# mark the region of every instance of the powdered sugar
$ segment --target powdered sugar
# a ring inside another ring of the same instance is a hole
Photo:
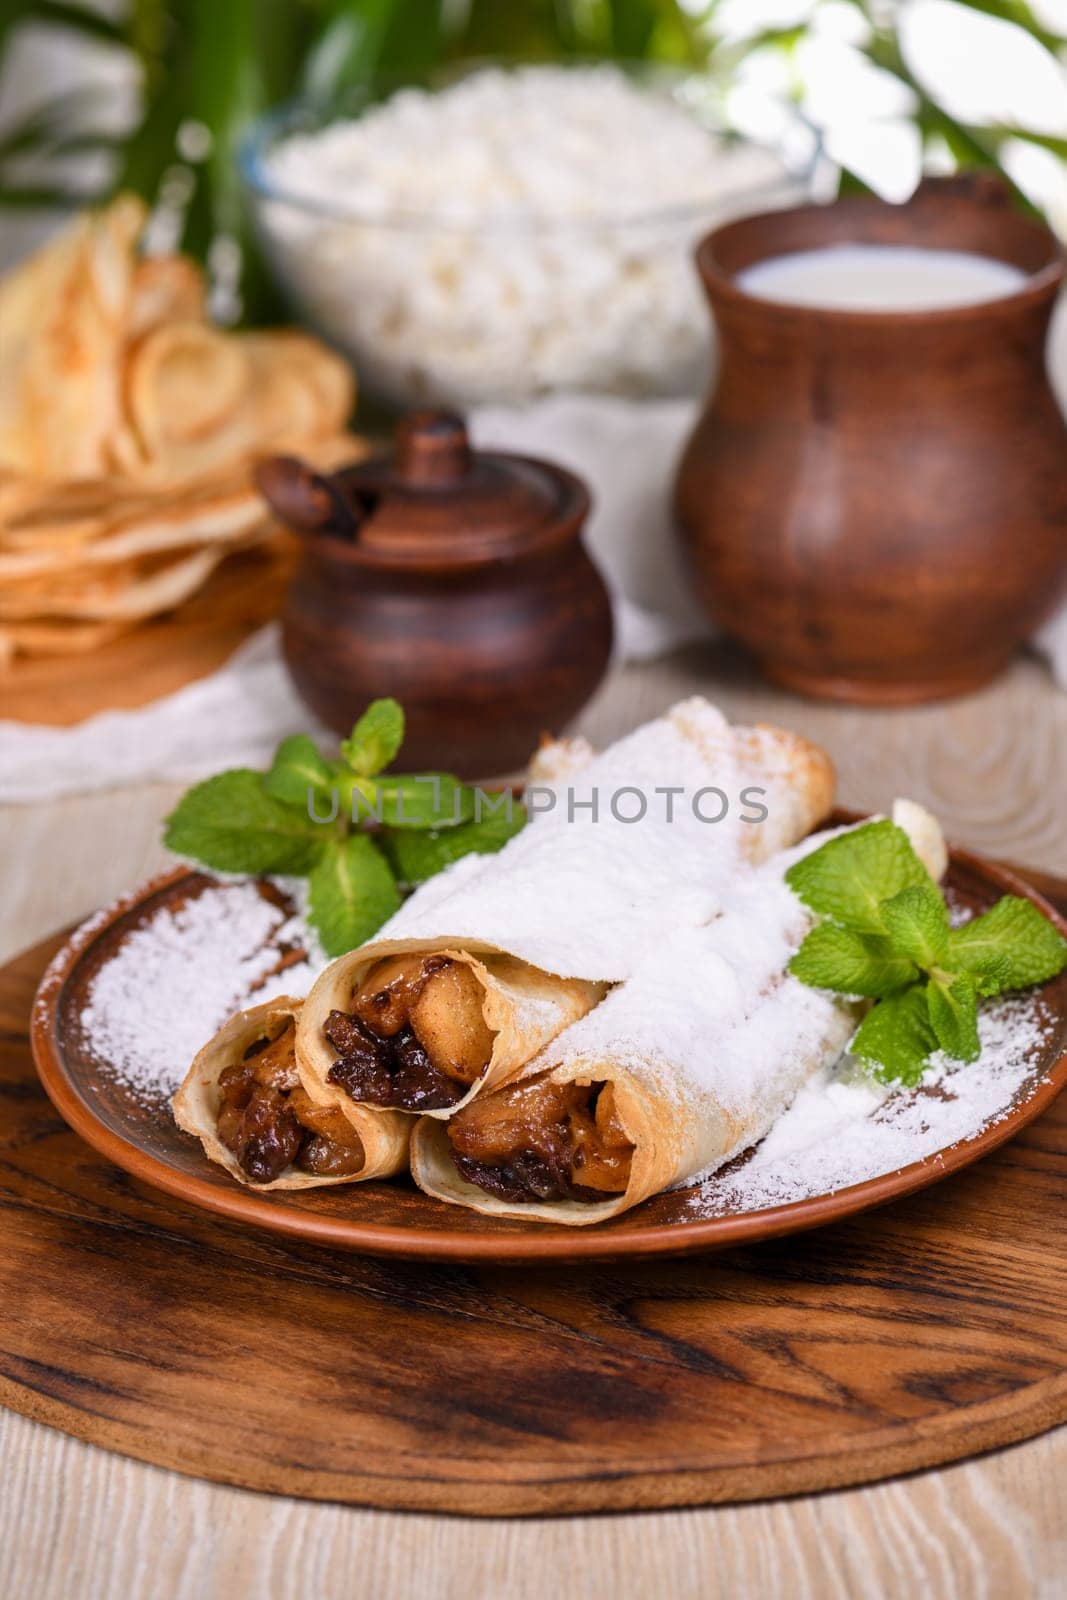
[[[83,1036],[103,1070],[125,1082],[146,1103],[168,1098],[180,1084],[196,1052],[237,1008],[284,994],[303,997],[323,964],[312,944],[303,917],[265,897],[254,882],[235,880],[211,885],[176,908],[164,907],[131,931],[91,980],[81,1022]]]
[[[702,927],[677,927],[650,941],[634,974],[595,1009],[560,1035],[528,1070],[544,1070],[576,1059],[614,1062],[640,1074],[655,1073],[658,1087],[674,1085],[680,1102],[693,1109],[698,1098],[708,1096],[733,1119],[749,1126],[754,1115],[762,1128],[788,1100],[810,1066],[812,1041],[837,1041],[839,1051],[852,1031],[853,1020],[838,1001],[782,975],[813,920],[783,878],[787,867],[840,831],[827,829],[733,881],[726,910]]]
[[[805,832],[812,822],[813,785],[797,779],[798,743],[785,734],[730,726],[720,712],[701,697],[692,697],[590,759],[572,761],[561,786],[554,777],[537,795],[552,801],[498,855],[480,858],[477,866],[422,887],[377,934],[376,942],[397,939],[452,943],[472,951],[501,950],[555,976],[617,983],[630,977],[675,929],[700,925],[720,911],[749,853],[769,851]],[[763,822],[745,821],[746,793],[758,791],[767,814]]]
[[[1003,1119],[1030,1083],[1033,1057],[1047,1036],[1051,1023],[1037,996],[1012,997],[985,1006],[978,1021],[983,1053],[976,1063],[962,1064],[943,1056],[934,1057],[918,1089],[893,1091],[875,1081],[849,1057],[813,1075],[752,1154],[698,1183],[687,1203],[690,1215],[703,1218],[753,1211],[833,1192],[929,1158]]]

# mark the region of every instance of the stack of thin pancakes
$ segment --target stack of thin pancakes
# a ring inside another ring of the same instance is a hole
[[[208,320],[203,277],[197,265],[178,255],[142,256],[138,248],[146,216],[140,200],[124,195],[101,213],[88,213],[0,281],[0,655],[84,651],[143,619],[174,608],[196,592],[229,552],[262,544],[277,533],[251,479],[253,463],[261,454],[291,448],[326,469],[358,455],[359,445],[342,431],[353,407],[354,385],[349,368],[315,339],[284,330],[233,335]]]
[[[372,942],[330,964],[304,1002],[285,1002],[289,1076],[306,1120],[271,1157],[269,1096],[285,1094],[285,1081],[254,1066],[273,1038],[266,1006],[235,1019],[197,1057],[175,1101],[175,1116],[239,1181],[283,1187],[346,1178],[309,1170],[329,1162],[316,1141],[322,1117],[341,1117],[366,1150],[358,1178],[409,1171],[427,1194],[484,1212],[578,1226],[600,1221],[725,1163],[761,1138],[811,1074],[841,1054],[857,1022],[855,1007],[794,980],[787,966],[812,923],[783,877],[791,862],[828,836],[811,832],[832,808],[834,773],[825,752],[783,729],[732,727],[707,701],[692,698],[599,755],[578,743],[556,745],[539,756],[536,778],[557,799],[494,857],[467,857],[417,891]],[[945,868],[943,846],[934,819],[905,804],[898,815],[935,877]],[[239,1061],[234,1044],[253,1044]]]

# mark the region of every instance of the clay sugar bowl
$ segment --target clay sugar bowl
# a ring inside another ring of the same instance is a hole
[[[954,695],[993,677],[1062,598],[1067,577],[1067,432],[1044,367],[1046,335],[1065,264],[1054,236],[1016,209],[992,180],[931,180],[904,206],[862,198],[748,218],[712,232],[698,249],[698,265],[717,328],[721,355],[719,377],[680,463],[675,512],[703,604],[722,629],[751,648],[767,676],[803,693],[887,705]],[[845,249],[886,262],[885,246],[921,251],[965,253],[964,269],[1006,273],[1012,285],[980,303],[920,309],[849,309],[779,301],[751,287],[796,253]]]
[[[472,451],[461,419],[446,412],[412,412],[398,426],[394,451],[324,477],[292,458],[276,457],[259,468],[258,484],[277,516],[300,536],[303,551],[283,614],[284,655],[296,688],[313,712],[332,729],[345,734],[370,700],[387,694],[400,700],[406,712],[405,762],[414,768],[452,770],[469,777],[505,774],[524,764],[543,730],[559,731],[581,709],[602,678],[612,650],[610,597],[582,542],[581,531],[591,501],[581,481],[552,464],[522,456]]]

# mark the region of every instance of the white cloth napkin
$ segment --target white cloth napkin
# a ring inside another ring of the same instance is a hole
[[[575,470],[589,483],[595,500],[586,538],[612,593],[617,619],[617,656],[624,660],[650,659],[709,631],[685,578],[671,526],[671,491],[677,460],[696,412],[689,401],[637,402],[589,396],[558,396],[521,410],[488,407],[472,415],[471,430],[475,443],[550,457]],[[254,637],[214,674],[137,711],[104,713],[71,728],[33,727],[11,721],[0,722],[0,801],[23,802],[159,779],[189,779],[228,765],[264,765],[278,739],[303,728],[327,737],[293,691],[281,660],[277,626],[269,626]],[[1067,607],[1034,640],[1061,684],[1067,688]],[[1067,302],[1060,307],[1051,347],[1051,366],[1061,402],[1067,411]]]
[[[282,737],[304,730],[329,738],[294,692],[281,657],[278,624],[272,624],[256,633],[214,673],[138,710],[101,713],[71,727],[32,726],[10,721],[0,722],[0,802],[26,802],[162,779],[192,779],[226,766],[262,765]]]

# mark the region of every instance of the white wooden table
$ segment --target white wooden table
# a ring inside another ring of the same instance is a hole
[[[360,1596],[396,1600],[606,1600],[663,1595],[675,1600],[895,1600],[899,1596],[1058,1600],[1067,1594],[1067,1429],[979,1460],[866,1489],[734,1508],[537,1521],[481,1521],[364,1511],[263,1497],[187,1479],[106,1453],[0,1410],[0,1595],[3,1600],[185,1600]],[[863,712],[797,701],[762,686],[727,652],[704,647],[650,667],[617,671],[583,719],[583,731],[603,743],[687,693],[706,692],[738,720],[780,720],[824,742],[839,766],[841,802],[862,809],[884,808],[896,794],[908,794],[937,811],[955,842],[1067,875],[1067,695],[1054,689],[1040,664],[1023,659],[994,687],[955,704],[895,712]],[[84,914],[164,865],[159,825],[179,790],[157,785],[0,812],[0,960]]]

